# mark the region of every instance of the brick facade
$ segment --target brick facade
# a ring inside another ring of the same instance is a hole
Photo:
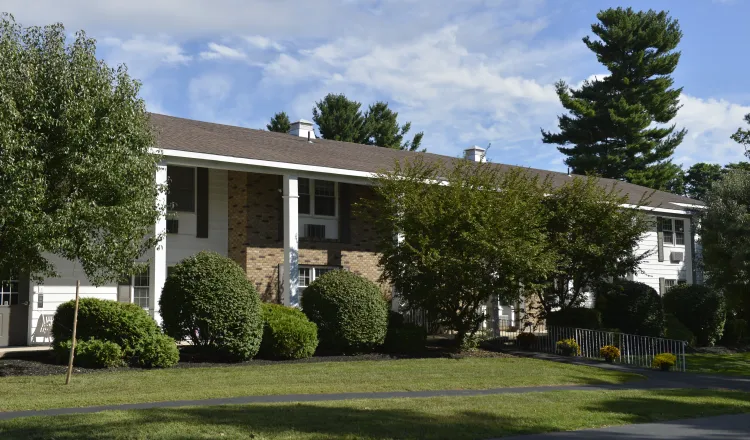
[[[228,210],[229,224],[228,244],[229,256],[244,268],[249,279],[253,281],[264,300],[271,302],[280,302],[279,291],[279,268],[283,263],[283,238],[280,232],[283,219],[283,210],[281,190],[282,181],[280,176],[274,175],[230,171],[228,176],[229,196]],[[321,241],[313,242],[300,240],[299,265],[311,265],[340,266],[378,283],[381,272],[378,267],[378,256],[375,251],[375,233],[367,220],[352,213],[350,224],[351,238],[350,243],[335,241]],[[355,203],[362,198],[372,196],[372,191],[368,186],[351,185],[351,202]]]

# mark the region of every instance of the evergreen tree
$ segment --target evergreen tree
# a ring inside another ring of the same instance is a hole
[[[398,113],[391,110],[386,102],[379,101],[369,106],[368,112],[365,116],[369,138],[367,144],[402,150],[414,151],[418,150],[423,136],[422,132],[415,134],[412,140],[403,141],[404,137],[409,131],[412,123],[408,122],[400,127],[397,120]]]
[[[321,136],[325,139],[366,144],[368,140],[368,136],[365,117],[360,110],[361,103],[348,99],[344,94],[328,94],[320,101],[318,101],[313,109],[313,120],[317,125]]]
[[[266,125],[268,131],[283,133],[288,133],[291,128],[291,123],[289,118],[286,112],[281,112],[277,113],[271,118],[270,123]]]
[[[685,195],[692,198],[700,200],[704,200],[707,192],[713,183],[721,179],[723,171],[721,166],[717,164],[703,163],[697,163],[690,167],[685,174]]]
[[[671,162],[671,156],[686,134],[686,130],[675,131],[675,125],[667,125],[675,116],[679,108],[680,88],[673,88],[672,74],[678,63],[681,54],[675,50],[683,35],[677,22],[666,13],[650,10],[646,12],[619,8],[603,10],[596,15],[600,22],[590,26],[597,39],[584,37],[583,42],[609,71],[609,75],[602,79],[587,81],[578,89],[573,89],[561,81],[556,84],[557,93],[563,106],[570,113],[558,117],[560,133],[553,133],[542,130],[543,142],[561,145],[557,149],[567,156],[565,162],[574,172],[624,180],[658,189],[665,189],[679,173],[679,167]]]
[[[745,147],[745,154],[750,160],[750,129],[745,129],[739,128],[736,133],[731,136],[731,138]],[[744,116],[744,120],[750,125],[750,113]]]

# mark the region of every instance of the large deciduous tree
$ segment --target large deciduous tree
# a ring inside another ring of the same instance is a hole
[[[738,128],[737,132],[732,135],[731,138],[745,147],[745,154],[750,160],[750,129],[746,129]],[[744,116],[744,120],[750,125],[750,113]]]
[[[610,73],[604,78],[585,81],[579,89],[573,89],[562,81],[557,83],[557,93],[563,106],[569,113],[558,117],[560,133],[542,132],[543,142],[560,145],[557,149],[567,156],[565,162],[577,174],[593,174],[603,177],[619,179],[657,189],[665,189],[679,172],[679,167],[671,162],[672,155],[686,134],[685,129],[675,131],[675,125],[668,125],[678,111],[681,88],[673,88],[672,74],[678,63],[681,54],[675,50],[683,35],[677,21],[670,18],[666,12],[640,11],[619,8],[603,10],[596,15],[599,21],[591,26],[596,39],[586,36],[583,41]]]
[[[55,275],[55,268],[47,256],[54,254],[78,262],[89,279],[97,285],[132,269],[134,260],[156,244],[153,226],[164,208],[156,205],[156,197],[161,188],[156,184],[155,175],[160,157],[151,151],[155,140],[144,103],[138,96],[139,83],[130,78],[124,66],[113,69],[95,57],[95,41],[79,31],[69,45],[63,25],[23,28],[9,15],[3,15],[0,21],[0,250],[0,271],[26,273],[35,278]]]
[[[550,192],[544,201],[547,242],[547,255],[554,258],[555,270],[538,281],[539,288],[530,290],[534,293],[541,307],[542,315],[556,309],[565,310],[571,308],[581,307],[586,299],[585,292],[602,281],[635,273],[640,263],[648,256],[648,252],[637,253],[638,243],[650,226],[646,218],[638,209],[623,208],[623,204],[633,204],[616,186],[607,188],[596,177],[585,178],[577,177]],[[639,206],[644,203],[645,199],[636,202]]]
[[[521,170],[503,171],[494,165],[458,160],[447,163],[427,163],[421,158],[397,164],[392,171],[379,174],[375,187],[376,197],[362,205],[369,212],[380,237],[377,246],[384,278],[392,282],[408,308],[423,310],[445,327],[456,331],[458,344],[476,332],[486,316],[480,309],[495,294],[507,305],[520,299],[520,286],[541,278],[551,269],[551,259],[546,251],[542,200],[549,186]],[[393,240],[393,234],[401,234],[404,240]]]
[[[270,122],[266,126],[268,131],[283,133],[288,133],[291,129],[291,123],[287,113],[282,111],[277,113],[271,118]]]

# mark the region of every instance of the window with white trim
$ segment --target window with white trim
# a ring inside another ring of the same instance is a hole
[[[0,305],[6,306],[13,305],[17,305],[19,300],[19,282],[15,276],[11,275],[10,279],[0,281]]]
[[[299,270],[298,287],[299,293],[302,293],[306,287],[307,287],[315,280],[326,273],[340,268],[336,267],[324,266],[300,266]]]
[[[685,245],[685,221],[681,219],[662,218],[661,226],[665,244],[678,245]]]
[[[298,189],[299,196],[298,205],[298,210],[299,214],[326,217],[335,217],[337,214],[337,187],[336,182],[330,181],[300,178]]]
[[[150,309],[150,288],[149,284],[150,277],[149,268],[147,268],[142,272],[138,273],[133,276],[133,303],[136,304],[145,309]]]

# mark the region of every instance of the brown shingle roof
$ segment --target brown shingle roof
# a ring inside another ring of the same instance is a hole
[[[457,158],[429,153],[418,153],[330,140],[316,139],[309,143],[306,138],[286,134],[199,121],[151,113],[151,118],[157,133],[158,144],[160,148],[241,158],[317,166],[368,172],[375,172],[392,167],[395,160],[401,160],[422,154],[426,160],[453,160]],[[683,209],[673,203],[703,204],[701,202],[662,191],[656,191],[650,198],[649,206],[676,209]],[[631,203],[637,203],[644,194],[649,194],[652,190],[648,188],[610,179],[601,179],[602,183],[608,186],[616,183],[619,189],[628,195]],[[560,185],[571,178],[564,173],[527,168],[526,169],[541,176],[550,178],[555,185]],[[510,165],[494,164],[496,166],[507,169],[519,167]]]

